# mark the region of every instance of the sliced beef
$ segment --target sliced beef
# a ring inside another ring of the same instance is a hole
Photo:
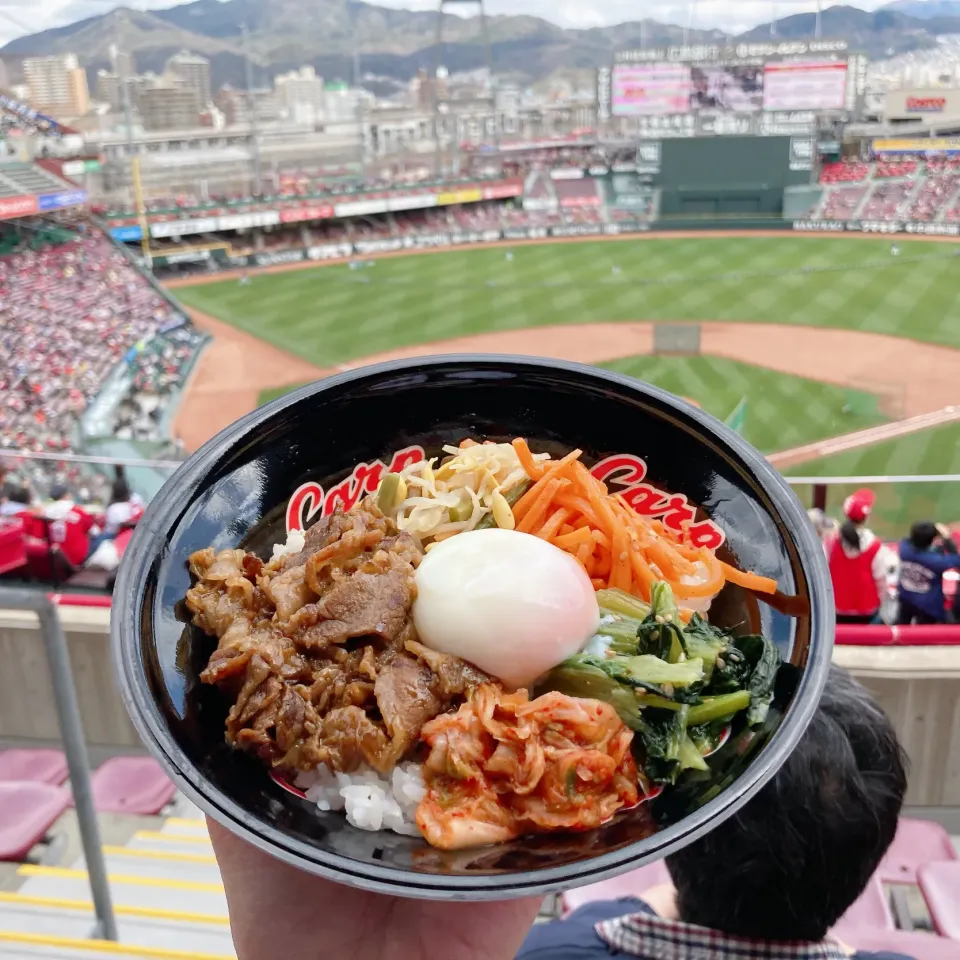
[[[455,656],[433,650],[424,646],[415,640],[406,640],[405,649],[426,664],[435,676],[435,688],[438,694],[448,702],[464,694],[471,688],[480,684],[491,682],[491,678],[473,665]]]
[[[435,676],[429,668],[412,657],[399,653],[381,667],[374,688],[375,698],[388,733],[399,756],[403,754],[419,737],[422,726],[441,712],[445,704],[434,691]]]
[[[346,773],[366,764],[386,773],[418,742],[421,728],[472,686],[488,678],[463,661],[427,650],[417,643],[410,611],[415,597],[414,572],[423,555],[418,543],[386,520],[369,498],[352,511],[321,519],[306,533],[303,551],[267,564],[245,551],[199,551],[190,558],[195,581],[186,598],[196,625],[219,641],[200,679],[217,685],[233,702],[226,723],[227,741],[281,770],[308,770],[321,763]]]
[[[399,569],[382,574],[357,573],[349,579],[336,583],[315,606],[316,620],[294,636],[296,643],[308,650],[321,650],[331,644],[340,644],[357,637],[377,637],[388,643],[395,640],[407,624],[414,594],[414,588],[410,573]]]
[[[265,577],[260,580],[262,589],[275,606],[276,616],[279,621],[287,621],[298,611],[316,597],[305,581],[305,565],[291,566],[275,577]]]

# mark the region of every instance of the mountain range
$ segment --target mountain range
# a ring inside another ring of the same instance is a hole
[[[352,48],[357,42],[363,73],[404,80],[441,62],[452,71],[473,70],[487,63],[477,18],[445,17],[442,48],[437,48],[436,12],[386,8],[357,0],[198,0],[169,8],[147,12],[124,8],[13,40],[0,50],[15,80],[18,63],[23,57],[76,52],[92,78],[98,69],[108,67],[111,44],[134,54],[138,71],[161,71],[168,56],[185,48],[210,58],[214,86],[244,84],[244,51],[240,24],[249,28],[249,49],[257,85],[267,85],[275,73],[310,64],[324,77],[352,77]],[[529,83],[556,70],[589,69],[610,63],[614,49],[681,43],[685,31],[680,26],[645,20],[588,29],[566,29],[540,18],[523,15],[487,17],[494,69],[498,74]],[[960,33],[960,0],[898,0],[873,13],[840,4],[822,12],[822,35],[842,38],[874,59],[935,46],[939,35]],[[689,30],[691,43],[770,39],[771,24],[764,24],[737,36],[718,30]],[[814,14],[797,14],[776,21],[775,32],[779,38],[808,38],[814,35]]]

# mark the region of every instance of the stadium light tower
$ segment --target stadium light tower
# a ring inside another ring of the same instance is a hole
[[[483,45],[489,82],[491,108],[493,115],[494,144],[499,151],[500,135],[496,119],[496,85],[493,69],[492,47],[489,36],[484,0],[438,0],[436,47],[436,55],[432,83],[433,105],[433,127],[436,155],[436,165],[439,173],[442,156],[442,151],[440,139],[440,99],[438,93],[437,73],[441,65],[445,16],[448,12],[458,12],[467,7],[479,7],[479,16],[481,31],[481,41]],[[455,118],[454,140],[459,136],[459,125]]]

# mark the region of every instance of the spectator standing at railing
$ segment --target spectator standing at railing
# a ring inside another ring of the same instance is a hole
[[[960,568],[960,555],[948,529],[928,521],[921,521],[913,524],[910,535],[900,543],[899,604],[898,624],[931,624],[951,622],[956,618],[946,608],[943,587],[943,574],[952,569]]]
[[[827,539],[825,547],[835,594],[836,618],[838,623],[863,624],[879,622],[881,605],[886,592],[886,580],[890,559],[881,541],[865,525],[875,501],[874,491],[861,488],[844,501],[845,520],[838,532]]]

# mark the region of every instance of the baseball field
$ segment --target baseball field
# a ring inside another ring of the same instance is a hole
[[[802,476],[946,473],[960,467],[952,408],[960,402],[960,243],[901,242],[895,255],[889,239],[779,235],[703,235],[509,245],[385,257],[359,263],[275,269],[253,274],[245,285],[234,277],[176,286],[175,294],[215,336],[215,344],[203,357],[180,416],[189,447],[189,423],[204,406],[231,417],[304,381],[375,358],[473,350],[543,354],[595,363],[636,376],[691,399],[723,420],[733,415],[745,437],[770,456],[785,473]],[[960,520],[960,495],[941,483],[879,502],[877,523],[899,528],[921,506],[943,520]],[[694,322],[702,332],[698,355],[654,355],[654,324]],[[219,372],[229,351],[232,379]]]

